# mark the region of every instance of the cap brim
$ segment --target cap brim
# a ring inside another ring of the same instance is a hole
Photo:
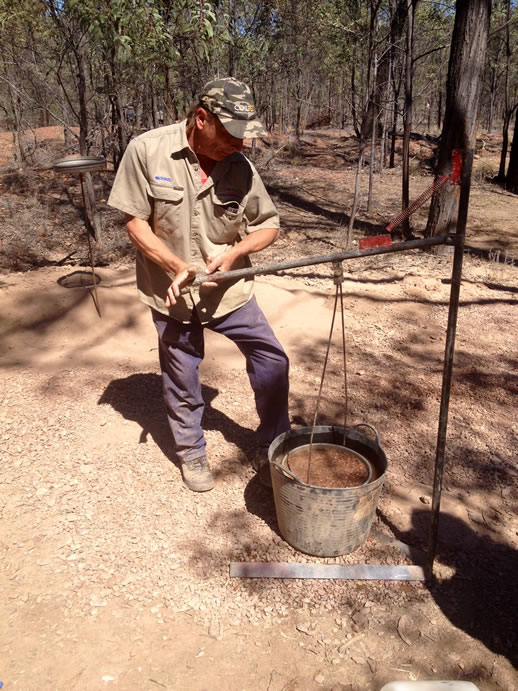
[[[225,128],[233,137],[241,139],[264,137],[268,136],[266,131],[258,119],[247,120],[243,120],[230,117],[220,112],[217,116]]]

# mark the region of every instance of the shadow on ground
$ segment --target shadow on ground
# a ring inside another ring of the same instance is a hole
[[[478,535],[463,521],[448,513],[441,513],[439,521],[439,534],[436,563],[440,572],[441,564],[455,571],[450,578],[439,580],[435,578],[428,583],[431,595],[451,624],[478,639],[490,650],[499,655],[505,656],[514,666],[518,666],[518,636],[516,628],[516,613],[518,609],[518,593],[514,583],[518,564],[517,551],[507,544],[495,542]],[[416,556],[423,553],[418,548],[426,545],[428,533],[429,511],[415,510],[412,516],[412,528],[408,531],[400,531],[379,511],[380,518],[390,528],[397,539],[407,544]]]
[[[179,467],[179,463],[174,452],[172,438],[162,397],[162,381],[160,375],[152,373],[137,373],[121,379],[112,380],[108,385],[98,401],[98,405],[107,404],[128,420],[137,422],[142,429],[139,442],[146,443],[149,435],[168,459]],[[217,389],[203,385],[202,390],[205,403],[205,410],[202,424],[204,429],[221,431],[227,442],[234,444],[248,457],[254,447],[254,432],[240,425],[220,411],[212,407],[211,402],[220,394]]]

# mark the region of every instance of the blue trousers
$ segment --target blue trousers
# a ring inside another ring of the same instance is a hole
[[[289,372],[289,361],[281,345],[276,338],[254,296],[248,303],[227,315],[202,326],[195,311],[190,322],[185,324],[151,309],[153,320],[158,333],[160,366],[162,371],[163,392],[168,418],[174,441],[176,455],[180,461],[193,460],[205,454],[205,440],[201,423],[204,410],[204,404],[199,376],[199,366],[204,356],[204,329],[208,328],[229,338],[235,343],[246,358],[246,369],[255,397],[256,407],[260,423],[256,432],[259,449],[265,450],[278,435],[290,429],[288,410]]]

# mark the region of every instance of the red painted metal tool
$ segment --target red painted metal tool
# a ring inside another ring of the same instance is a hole
[[[405,209],[392,219],[386,228],[389,234],[361,238],[359,241],[359,248],[364,249],[373,247],[391,245],[391,239],[390,233],[404,222],[412,214],[449,181],[452,186],[459,183],[462,167],[462,156],[460,150],[454,150],[452,156],[452,169],[450,174],[445,174],[440,177]]]

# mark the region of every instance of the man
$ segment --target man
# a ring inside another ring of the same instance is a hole
[[[215,486],[206,456],[206,445],[201,424],[204,406],[197,369],[204,355],[204,327],[221,333],[233,340],[246,358],[246,368],[254,394],[260,423],[256,433],[258,446],[252,463],[264,485],[271,483],[267,452],[272,439],[289,429],[288,404],[288,358],[253,297],[253,279],[203,283],[198,289],[189,286],[197,273],[211,274],[250,266],[248,255],[264,249],[276,240],[279,234],[278,214],[256,170],[242,153],[243,139],[267,135],[257,118],[250,89],[232,77],[207,82],[200,95],[199,101],[183,122],[144,133],[129,143],[117,173],[108,203],[124,212],[129,237],[137,249],[137,286],[140,299],[150,307],[158,335],[165,405],[184,482],[192,491],[207,491]]]

